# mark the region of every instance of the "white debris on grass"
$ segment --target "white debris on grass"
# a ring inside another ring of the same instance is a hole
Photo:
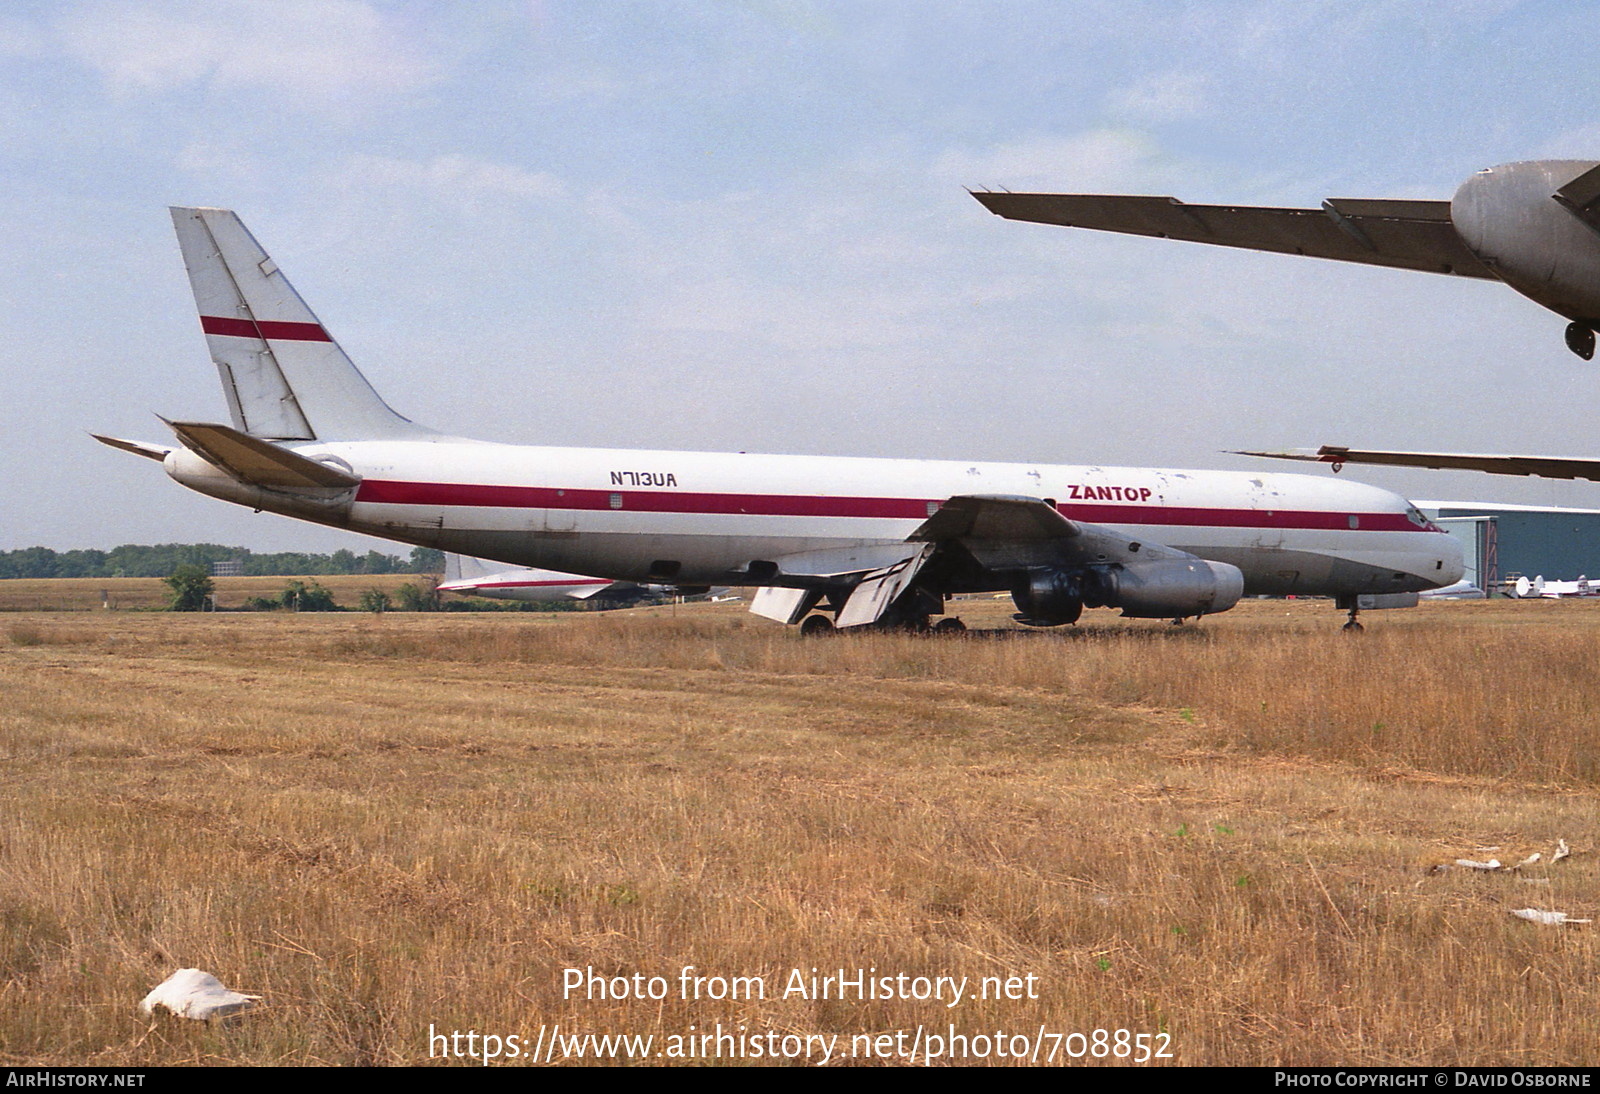
[[[141,1003],[141,1011],[152,1015],[156,1007],[164,1007],[176,1015],[197,1020],[207,1020],[233,1015],[253,1006],[262,996],[243,994],[227,988],[214,976],[197,968],[179,970],[152,990]]]
[[[1459,868],[1488,872],[1515,872],[1544,861],[1551,865],[1567,857],[1572,853],[1564,839],[1558,839],[1555,849],[1546,860],[1542,852],[1534,851],[1514,863],[1502,863],[1497,857],[1482,860],[1458,858],[1451,862],[1439,863],[1429,868],[1429,872],[1436,874]],[[1501,851],[1500,846],[1475,848],[1480,853]]]
[[[1519,918],[1544,925],[1587,924],[1594,920],[1586,918],[1574,918],[1563,912],[1557,911],[1547,911],[1530,908],[1510,910],[1510,914]]]

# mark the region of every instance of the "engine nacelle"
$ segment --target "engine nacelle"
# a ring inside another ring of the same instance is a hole
[[[1012,591],[1013,602],[1018,609],[1018,620],[1033,626],[1067,625],[1077,621],[1084,607],[1082,587],[1084,571],[1034,570],[1026,573]]]
[[[1537,161],[1502,165],[1477,173],[1462,184],[1451,201],[1451,219],[1457,233],[1477,257],[1512,288],[1550,309],[1592,329],[1600,322],[1600,228],[1583,213],[1565,206],[1557,195],[1561,188],[1596,165],[1591,161]]]
[[[1125,617],[1174,619],[1222,612],[1234,606],[1243,594],[1244,582],[1242,571],[1231,564],[1194,559],[1173,559],[1112,567],[1096,571],[1096,581],[1091,602],[1121,609]]]

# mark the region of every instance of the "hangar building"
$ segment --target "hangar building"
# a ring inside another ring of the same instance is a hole
[[[1585,575],[1600,578],[1600,510],[1431,500],[1416,503],[1430,517],[1462,541],[1466,565],[1465,579],[1489,592],[1508,578],[1544,576],[1553,580],[1573,580]]]

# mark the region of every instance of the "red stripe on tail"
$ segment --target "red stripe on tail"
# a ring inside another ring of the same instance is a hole
[[[278,321],[255,321],[247,319],[207,316],[201,316],[202,328],[205,334],[268,340],[333,342],[333,340],[319,324],[313,323]]]

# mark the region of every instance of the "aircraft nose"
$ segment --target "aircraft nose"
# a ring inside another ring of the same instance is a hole
[[[1465,571],[1465,553],[1462,543],[1456,536],[1446,533],[1441,536],[1435,533],[1443,542],[1435,553],[1433,573],[1425,575],[1437,583],[1437,587],[1444,587],[1455,583],[1461,579]]]

